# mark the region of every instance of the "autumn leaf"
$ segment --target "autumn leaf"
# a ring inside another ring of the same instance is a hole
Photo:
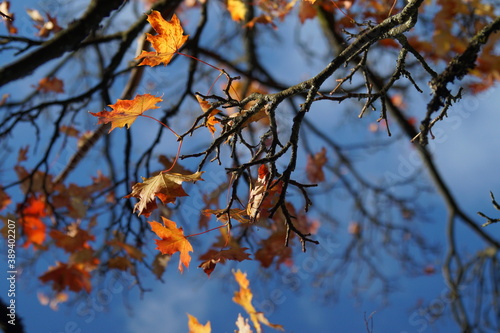
[[[12,201],[10,197],[4,190],[1,186],[0,189],[0,211],[6,208]]]
[[[32,20],[36,23],[35,28],[39,29],[38,36],[43,38],[48,36],[52,33],[56,33],[62,30],[62,27],[59,26],[56,18],[51,16],[50,14],[46,13],[47,20],[46,21],[38,10],[31,9],[27,9],[26,11]]]
[[[273,182],[268,189],[268,185],[270,174],[267,166],[263,164],[258,168],[258,177],[254,184],[252,185],[250,190],[249,199],[246,210],[251,222],[255,222],[260,219],[268,217],[268,209],[272,208],[276,200],[281,192],[282,184],[281,182]]]
[[[323,167],[327,161],[326,152],[326,148],[323,147],[320,152],[317,153],[313,156],[308,154],[307,158],[306,171],[307,177],[310,182],[315,183],[321,182],[325,180],[325,176],[324,174]]]
[[[46,210],[46,206],[45,202],[42,198],[34,197],[30,197],[27,201],[25,205],[20,205],[18,209],[20,209],[20,224],[22,227],[23,232],[26,236],[26,241],[22,247],[27,247],[32,244],[42,245],[45,240],[46,234],[46,226],[41,219],[47,215]]]
[[[250,221],[248,216],[246,210],[237,208],[233,208],[228,211],[227,213],[226,209],[219,209],[215,210],[211,209],[206,209],[201,212],[206,216],[215,215],[217,219],[224,223],[228,223],[229,219],[233,219],[241,223],[249,223]]]
[[[122,249],[126,252],[128,256],[135,260],[142,261],[145,256],[145,254],[136,247],[118,240],[114,239],[107,242],[107,243],[115,248]]]
[[[130,262],[129,258],[122,256],[117,256],[109,259],[107,263],[108,268],[112,269],[116,269],[124,271],[126,271],[133,267],[132,263]]]
[[[182,226],[178,229],[176,223],[166,218],[162,217],[163,225],[155,221],[149,222],[154,233],[162,239],[155,241],[157,245],[156,249],[160,250],[161,254],[173,254],[180,251],[180,259],[178,267],[179,271],[183,272],[183,265],[188,268],[191,258],[189,252],[194,251],[189,241],[184,235]]]
[[[238,304],[242,306],[249,315],[255,329],[257,333],[261,333],[262,331],[261,324],[271,327],[278,330],[283,330],[283,326],[270,323],[265,317],[263,313],[257,312],[252,303],[253,295],[249,287],[249,282],[246,276],[247,275],[239,270],[233,273],[235,279],[240,286],[240,290],[235,292],[233,297],[233,301]]]
[[[214,125],[220,122],[215,118],[215,115],[221,112],[221,111],[217,109],[213,109],[208,116],[207,116],[205,125],[213,135],[215,133],[216,129]],[[198,95],[196,95],[196,97],[198,101],[203,112],[207,112],[211,107],[211,104]]]
[[[75,224],[71,224],[67,229],[66,234],[58,230],[51,230],[49,234],[52,239],[53,239],[56,246],[63,249],[67,252],[71,253],[84,248],[89,248],[88,241],[92,241],[96,238],[86,231],[81,229]]]
[[[244,20],[247,10],[245,5],[243,1],[241,0],[228,0],[227,3],[227,9],[230,13],[233,20],[237,22]]]
[[[208,276],[212,273],[218,263],[224,264],[228,260],[234,260],[240,262],[244,260],[251,260],[249,254],[245,252],[248,248],[236,247],[238,248],[229,248],[231,249],[217,251],[212,249],[200,257],[201,260],[205,260],[197,267],[201,267]]]
[[[166,269],[167,265],[171,258],[171,255],[159,253],[158,252],[154,259],[152,265],[152,271],[157,278],[157,279],[161,280],[162,276]]]
[[[197,318],[189,314],[187,314],[188,318],[188,323],[189,333],[211,333],[211,328],[210,321],[209,321],[204,325],[200,324],[197,319]]]
[[[187,196],[187,194],[182,187],[182,183],[186,181],[194,182],[202,180],[201,176],[203,172],[198,172],[189,175],[185,175],[174,173],[165,173],[161,172],[156,176],[148,178],[143,178],[143,182],[134,184],[132,188],[132,193],[123,198],[127,198],[134,197],[139,199],[139,200],[134,207],[134,212],[137,210],[139,214],[148,217],[157,206],[155,199],[156,196],[161,200],[163,204],[172,203],[179,197]]]
[[[270,235],[267,239],[263,240],[260,247],[255,254],[255,259],[259,261],[264,268],[270,267],[274,262],[277,269],[283,264],[288,265],[292,263],[292,247],[284,246],[284,240],[287,236],[285,230],[279,230]]]
[[[37,90],[43,93],[53,92],[58,93],[64,93],[64,85],[63,81],[55,77],[45,77],[40,80],[38,84]]]
[[[57,266],[49,268],[49,270],[39,278],[43,283],[52,282],[52,289],[58,292],[61,292],[66,289],[76,292],[84,290],[89,294],[92,288],[90,280],[90,273],[80,265],[76,264],[69,264],[58,262]]]
[[[143,51],[135,60],[143,59],[139,66],[142,65],[156,66],[162,63],[166,65],[170,62],[174,54],[178,52],[178,51],[187,40],[190,35],[183,35],[184,32],[182,28],[179,20],[174,13],[170,21],[166,21],[158,11],[152,11],[152,13],[148,15],[148,21],[157,33],[157,35],[145,34],[147,35],[146,40],[151,43],[156,52],[151,52]]]
[[[96,113],[88,112],[91,114],[99,118],[98,124],[106,124],[111,122],[111,128],[108,133],[110,133],[114,128],[127,126],[127,128],[130,128],[131,124],[135,121],[137,117],[143,114],[147,110],[160,108],[155,104],[162,101],[162,98],[147,94],[138,95],[132,100],[118,100],[114,105],[109,105],[114,111],[103,111]]]
[[[252,331],[247,318],[243,318],[240,313],[239,315],[238,313],[238,319],[237,317],[236,325],[238,329],[239,330],[235,332],[237,333],[252,333]]]
[[[0,4],[0,12],[1,12],[6,16],[1,16],[2,20],[4,21],[7,28],[9,34],[16,34],[18,30],[13,24],[14,18],[14,14],[10,12],[9,13],[10,5],[10,1],[2,1]]]

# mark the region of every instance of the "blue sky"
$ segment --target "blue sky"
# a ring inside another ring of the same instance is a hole
[[[231,301],[233,292],[238,288],[230,272],[232,268],[239,268],[248,272],[257,310],[265,311],[270,322],[284,325],[287,332],[366,332],[364,318],[372,315],[375,332],[410,333],[414,332],[449,331],[455,327],[450,320],[445,319],[436,323],[429,317],[415,312],[420,301],[438,303],[444,311],[450,310],[444,294],[447,289],[438,270],[435,274],[409,278],[403,275],[403,270],[397,263],[385,262],[383,268],[390,276],[401,277],[394,282],[395,291],[388,296],[386,305],[369,287],[361,299],[354,297],[349,283],[355,272],[348,272],[336,302],[324,300],[323,290],[312,287],[313,277],[320,272],[318,264],[326,264],[330,258],[321,251],[339,251],[348,240],[320,234],[324,241],[316,248],[312,248],[305,254],[298,253],[292,271],[285,267],[279,271],[263,272],[256,261],[247,262],[234,266],[223,267],[209,278],[194,264],[182,275],[175,269],[178,258],[175,254],[164,277],[165,283],[160,283],[149,276],[143,277],[143,283],[154,291],[140,295],[125,277],[122,281],[110,275],[95,284],[93,293],[89,296],[83,295],[66,304],[62,304],[57,312],[41,305],[36,297],[38,285],[31,274],[23,275],[18,279],[18,314],[23,318],[27,332],[42,333],[113,331],[131,333],[148,331],[167,332],[187,332],[187,313],[194,315],[201,322],[212,321],[212,332],[233,332],[238,313],[243,313],[243,309]],[[489,191],[498,192],[500,198],[498,171],[500,134],[498,130],[500,97],[499,90],[495,89],[485,94],[467,97],[449,112],[449,117],[435,127],[436,140],[429,143],[437,164],[448,184],[468,214],[473,217],[477,210],[494,216],[496,212],[490,205]],[[421,167],[409,142],[401,142],[390,147],[388,156],[375,155],[364,163],[376,165],[366,172],[378,175],[388,172],[396,175],[409,166],[417,169]],[[275,71],[297,68],[297,72],[288,78],[291,83],[298,77],[304,80],[325,64],[318,59],[312,67],[306,67],[307,61],[298,53],[288,52],[286,45],[293,37],[283,37],[283,47],[262,48]],[[426,194],[420,201],[431,217],[429,223],[420,228],[430,238],[443,240],[446,214],[441,198],[435,194]],[[371,135],[378,135],[365,130],[371,119],[354,120],[353,129],[337,124],[338,132],[356,133],[350,136],[346,134],[346,141],[361,142]],[[315,109],[313,117],[320,120],[345,117],[345,111],[336,104]],[[315,44],[320,54],[323,42],[312,23],[306,23],[301,32],[306,39]],[[409,99],[409,108],[412,113],[422,115],[428,97],[414,94]],[[472,251],[476,245],[474,237],[470,238],[470,231],[460,227],[460,237]],[[150,123],[139,120],[132,131],[153,134]],[[284,281],[285,277],[292,278],[301,287],[297,290]],[[33,139],[28,136],[19,134],[19,147]],[[8,87],[13,94],[27,82],[20,82]],[[142,140],[148,143],[149,135],[143,135],[134,144],[140,149]],[[84,167],[71,177],[76,180],[88,171]],[[279,26],[283,31],[294,24],[293,20]],[[318,198],[318,202],[328,204],[330,197]],[[346,210],[343,222],[349,221],[352,215]],[[119,146],[121,134],[115,134],[114,141]],[[168,145],[171,138],[165,136],[162,145]],[[328,226],[323,226],[319,233],[331,231]],[[494,225],[489,227],[493,234],[499,227]],[[265,273],[275,276],[267,281],[264,277]],[[442,257],[438,256],[434,264],[438,266]],[[4,278],[0,290],[6,290]],[[352,118],[356,118],[357,110],[353,110]],[[41,261],[40,266],[52,263]],[[281,120],[287,122],[287,114]],[[322,124],[328,130],[329,123]],[[13,11],[21,5],[16,3]],[[69,156],[72,151],[64,151]]]

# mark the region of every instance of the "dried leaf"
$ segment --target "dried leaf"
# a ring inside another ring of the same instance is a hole
[[[228,260],[234,260],[240,262],[244,260],[251,260],[250,255],[244,251],[249,250],[247,248],[236,247],[238,248],[229,248],[231,249],[217,251],[212,249],[200,257],[201,260],[205,260],[197,267],[203,268],[204,272],[209,276],[213,271],[218,263],[224,264]]]
[[[167,65],[171,60],[174,54],[178,52],[178,51],[187,40],[189,36],[187,35],[183,35],[184,32],[176,15],[174,14],[169,22],[165,20],[158,11],[152,11],[152,13],[148,15],[148,21],[157,33],[158,34],[154,36],[148,33],[146,38],[152,45],[156,52],[151,52],[143,51],[136,59],[143,59],[139,65],[148,65],[152,67],[161,64]]]
[[[58,262],[56,266],[49,268],[49,270],[39,278],[43,283],[52,282],[52,289],[58,292],[61,292],[66,289],[76,292],[84,290],[89,294],[92,288],[90,280],[90,273],[81,267],[81,265],[69,264]]]
[[[157,208],[155,197],[157,197],[161,200],[163,204],[174,203],[177,197],[187,196],[187,194],[182,187],[182,183],[186,181],[194,182],[202,180],[201,176],[203,172],[199,172],[189,175],[185,175],[174,173],[165,173],[161,172],[156,176],[148,178],[143,178],[143,182],[134,184],[132,188],[132,193],[123,198],[127,198],[134,197],[139,199],[139,200],[134,207],[134,213],[136,210],[140,213],[137,215],[143,215],[147,217]]]
[[[155,104],[162,101],[162,98],[147,94],[138,95],[132,100],[118,100],[114,105],[109,105],[114,111],[103,111],[96,113],[88,112],[91,114],[99,118],[98,124],[106,124],[111,122],[111,127],[108,133],[110,133],[114,128],[127,126],[127,128],[130,128],[131,124],[135,121],[138,116],[142,115],[145,111],[160,108]]]

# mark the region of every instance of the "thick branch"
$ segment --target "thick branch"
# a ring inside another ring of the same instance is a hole
[[[29,54],[0,69],[0,86],[13,81],[17,80],[30,74],[40,66],[51,60],[59,57],[66,52],[73,51],[79,48],[82,41],[89,36],[92,30],[97,29],[101,21],[122,4],[124,0],[93,0],[87,10],[83,17],[70,24],[68,28],[56,35],[50,40],[42,44],[42,46]]]

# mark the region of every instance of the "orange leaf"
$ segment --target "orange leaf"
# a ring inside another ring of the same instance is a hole
[[[139,199],[139,200],[134,207],[134,212],[139,210],[139,215],[149,216],[153,210],[157,208],[155,197],[158,197],[164,204],[176,202],[175,201],[177,197],[187,196],[187,194],[182,187],[182,182],[186,181],[195,182],[203,179],[201,177],[202,172],[197,172],[190,175],[185,175],[174,173],[161,173],[156,176],[148,178],[143,178],[143,182],[134,184],[132,188],[132,193],[124,197],[127,198],[134,197]]]
[[[188,268],[191,258],[192,257],[188,253],[194,251],[190,243],[184,235],[182,227],[177,228],[176,223],[166,218],[162,217],[163,225],[155,221],[149,222],[153,231],[162,240],[155,240],[158,249],[163,254],[173,254],[180,251],[180,259],[178,268],[182,273],[183,269],[183,265]]]
[[[26,243],[22,246],[27,247],[31,244],[35,244],[40,245],[44,242],[46,235],[46,227],[41,219],[47,215],[45,209],[45,202],[41,199],[34,197],[30,197],[27,202],[27,203],[22,209],[20,215],[20,223],[27,238]]]
[[[315,154],[314,156],[308,155],[307,158],[306,172],[308,180],[313,183],[321,182],[325,180],[325,176],[323,171],[323,167],[327,161],[326,152],[326,148],[323,147],[321,151]]]
[[[197,267],[201,267],[208,276],[213,272],[217,263],[221,263],[223,264],[228,260],[234,260],[240,262],[244,260],[251,260],[249,254],[244,252],[249,248],[229,248],[231,249],[217,251],[212,249],[200,257],[200,259],[205,260]]]
[[[206,120],[205,126],[209,129],[213,136],[214,132],[215,133],[216,129],[214,125],[220,122],[216,120],[215,115],[221,112],[221,111],[217,109],[213,109],[208,116]],[[200,96],[196,95],[196,97],[198,101],[203,112],[207,112],[211,107],[211,104]]]
[[[130,128],[131,124],[135,121],[137,117],[143,114],[147,110],[160,108],[155,104],[162,101],[162,98],[147,94],[142,95],[138,95],[132,100],[118,100],[114,105],[109,105],[114,111],[103,111],[96,113],[88,112],[91,114],[99,118],[98,124],[106,124],[111,122],[111,128],[108,133],[110,133],[114,128],[127,126],[127,128]]]
[[[70,291],[78,292],[83,289],[90,293],[91,289],[90,275],[89,272],[80,267],[82,265],[72,264],[67,264],[58,262],[57,266],[49,268],[49,269],[46,273],[39,277],[40,280],[45,283],[52,281],[52,289],[58,292],[64,291],[67,287]]]
[[[262,332],[261,323],[268,326],[279,330],[283,330],[283,327],[281,325],[271,324],[265,317],[262,312],[257,312],[252,303],[253,294],[249,288],[249,282],[246,276],[246,273],[243,273],[239,270],[233,273],[235,279],[240,286],[240,290],[234,293],[233,301],[238,304],[242,306],[249,315],[257,333]]]
[[[211,332],[211,328],[210,321],[209,321],[204,325],[200,324],[197,319],[197,318],[189,314],[187,314],[189,319],[188,318],[188,323],[189,333],[209,333]]]
[[[47,78],[42,78],[39,82],[37,89],[36,87],[37,90],[42,92],[43,93],[53,92],[58,93],[64,93],[64,85],[63,81],[55,77],[45,77]]]
[[[170,62],[173,56],[186,41],[190,35],[183,35],[184,32],[176,15],[174,14],[169,22],[165,20],[158,11],[152,11],[147,20],[158,34],[154,36],[148,33],[146,40],[151,43],[156,52],[150,52],[144,51],[135,59],[143,59],[139,65],[148,65],[152,67],[162,63],[166,65]]]

